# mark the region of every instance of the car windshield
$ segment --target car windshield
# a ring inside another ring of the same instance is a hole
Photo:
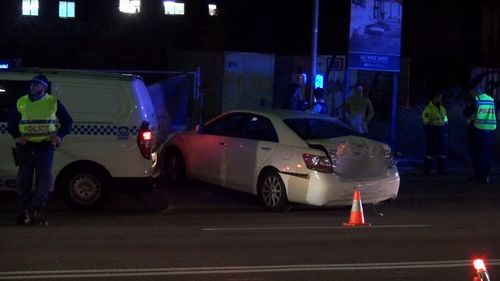
[[[299,118],[295,119],[285,119],[284,123],[289,127],[300,137],[305,140],[316,139],[325,139],[338,137],[352,135],[358,135],[358,133],[340,122],[341,121],[334,120],[311,118]]]

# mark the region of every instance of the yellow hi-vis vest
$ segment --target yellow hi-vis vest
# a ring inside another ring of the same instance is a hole
[[[475,115],[474,116],[473,124],[475,128],[483,130],[496,130],[496,121],[495,106],[493,98],[491,98],[488,94],[483,93],[475,98],[477,106]]]
[[[436,107],[431,101],[426,107],[422,113],[422,120],[425,126],[426,125],[439,126],[443,126],[447,125],[448,121],[446,110],[441,104],[438,109],[437,105]]]
[[[45,94],[41,99],[32,102],[27,95],[24,96],[18,99],[17,104],[17,110],[21,115],[21,119],[19,123],[19,131],[28,141],[35,142],[40,142],[49,140],[51,135],[55,135],[57,130],[56,123],[57,99],[49,94]]]

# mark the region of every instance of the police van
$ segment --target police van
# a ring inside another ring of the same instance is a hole
[[[14,140],[7,130],[7,122],[8,110],[14,107],[18,98],[29,93],[29,81],[37,74],[44,74],[50,81],[48,92],[59,99],[73,118],[73,126],[70,134],[66,136],[54,155],[53,172],[55,190],[61,193],[66,202],[72,207],[79,209],[91,209],[98,207],[117,179],[142,178],[150,178],[156,174],[157,155],[156,148],[160,145],[159,140],[166,138],[162,133],[168,131],[165,127],[169,125],[168,115],[157,111],[160,107],[155,108],[151,97],[142,79],[138,75],[77,70],[40,69],[28,68],[3,71],[0,72],[0,190],[15,190],[17,169],[14,163],[12,149],[15,145]]]

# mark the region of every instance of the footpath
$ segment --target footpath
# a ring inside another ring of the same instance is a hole
[[[430,176],[423,176],[420,163],[417,161],[409,161],[401,158],[398,162],[398,167],[401,179],[401,183],[399,193],[397,200],[414,202],[439,201],[444,202],[448,201],[453,202],[461,202],[466,203],[470,202],[479,203],[500,203],[500,170],[497,166],[491,170],[491,182],[488,184],[481,183],[469,180],[472,172],[466,167],[450,167],[446,175],[431,174]]]

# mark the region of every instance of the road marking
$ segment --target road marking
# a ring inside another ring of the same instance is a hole
[[[471,260],[446,260],[444,261],[422,261],[410,262],[366,263],[338,264],[285,265],[263,266],[240,266],[218,267],[195,267],[171,268],[102,269],[70,270],[21,271],[0,272],[0,280],[21,280],[44,279],[74,279],[78,278],[119,277],[158,276],[189,275],[216,274],[255,273],[289,272],[308,271],[342,271],[365,270],[409,269],[451,268],[462,267],[471,267]],[[500,266],[500,259],[487,259],[487,266]]]
[[[235,228],[203,228],[202,231],[257,231],[278,230],[297,230],[320,229],[351,229],[354,227],[338,226],[294,226],[290,227],[257,227]],[[420,228],[431,227],[431,225],[416,224],[412,225],[387,225],[367,226],[355,227],[358,228]]]

